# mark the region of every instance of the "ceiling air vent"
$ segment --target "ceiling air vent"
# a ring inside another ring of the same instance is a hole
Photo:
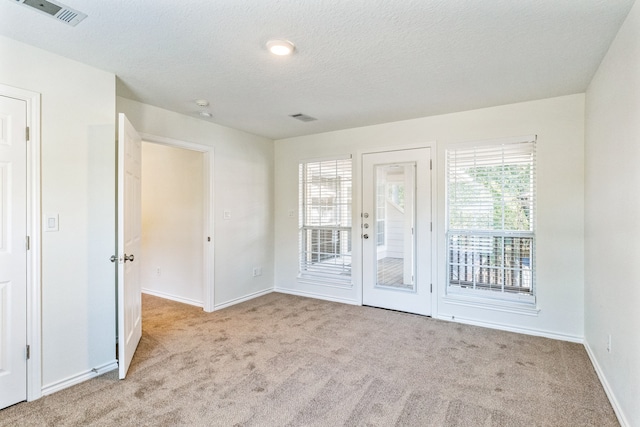
[[[300,113],[296,114],[290,115],[290,117],[304,122],[308,122],[317,120],[316,118]]]
[[[71,8],[59,2],[46,0],[17,0],[15,1],[49,16],[73,26],[75,26],[87,17],[87,15]]]

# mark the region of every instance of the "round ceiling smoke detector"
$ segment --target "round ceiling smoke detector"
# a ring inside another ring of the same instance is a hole
[[[287,40],[271,40],[266,43],[267,49],[272,53],[276,55],[281,56],[291,55],[295,49],[294,44]]]
[[[211,118],[212,116],[213,115],[209,112],[203,111],[199,113],[200,116],[206,118]]]
[[[203,99],[199,99],[195,100],[196,105],[200,106],[201,107],[205,107],[209,105],[209,102],[207,100]]]

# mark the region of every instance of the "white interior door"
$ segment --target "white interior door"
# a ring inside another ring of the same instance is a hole
[[[26,130],[26,101],[0,96],[0,409],[27,399],[27,355],[26,351],[27,339],[26,318],[27,300],[27,248],[26,244],[27,228],[27,212],[26,175],[27,153]]]
[[[119,375],[120,379],[124,379],[142,334],[140,267],[139,259],[141,244],[141,138],[123,113],[119,115],[118,148],[118,349]]]
[[[362,188],[363,202],[362,223],[363,289],[363,304],[425,315],[431,315],[431,191],[430,148],[422,148],[367,154],[363,155],[363,181]]]

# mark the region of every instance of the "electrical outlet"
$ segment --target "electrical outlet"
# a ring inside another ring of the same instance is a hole
[[[226,220],[230,220],[231,218],[231,211],[227,210],[224,210],[223,213],[223,219]]]
[[[288,213],[288,217],[293,218],[295,215],[295,211],[293,210],[289,210]]]
[[[159,278],[161,275],[161,269],[159,268],[158,267],[156,273]]]
[[[612,341],[611,334],[608,334],[607,345],[607,352],[610,353],[611,353],[612,347]]]
[[[253,277],[261,276],[262,275],[262,271],[261,267],[255,267],[257,268],[253,268]]]

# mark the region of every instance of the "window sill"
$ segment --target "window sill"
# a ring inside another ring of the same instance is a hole
[[[472,295],[467,295],[459,293],[450,293],[442,298],[444,303],[463,306],[510,313],[531,316],[538,316],[540,310],[534,302],[505,301],[492,298],[488,298]]]

